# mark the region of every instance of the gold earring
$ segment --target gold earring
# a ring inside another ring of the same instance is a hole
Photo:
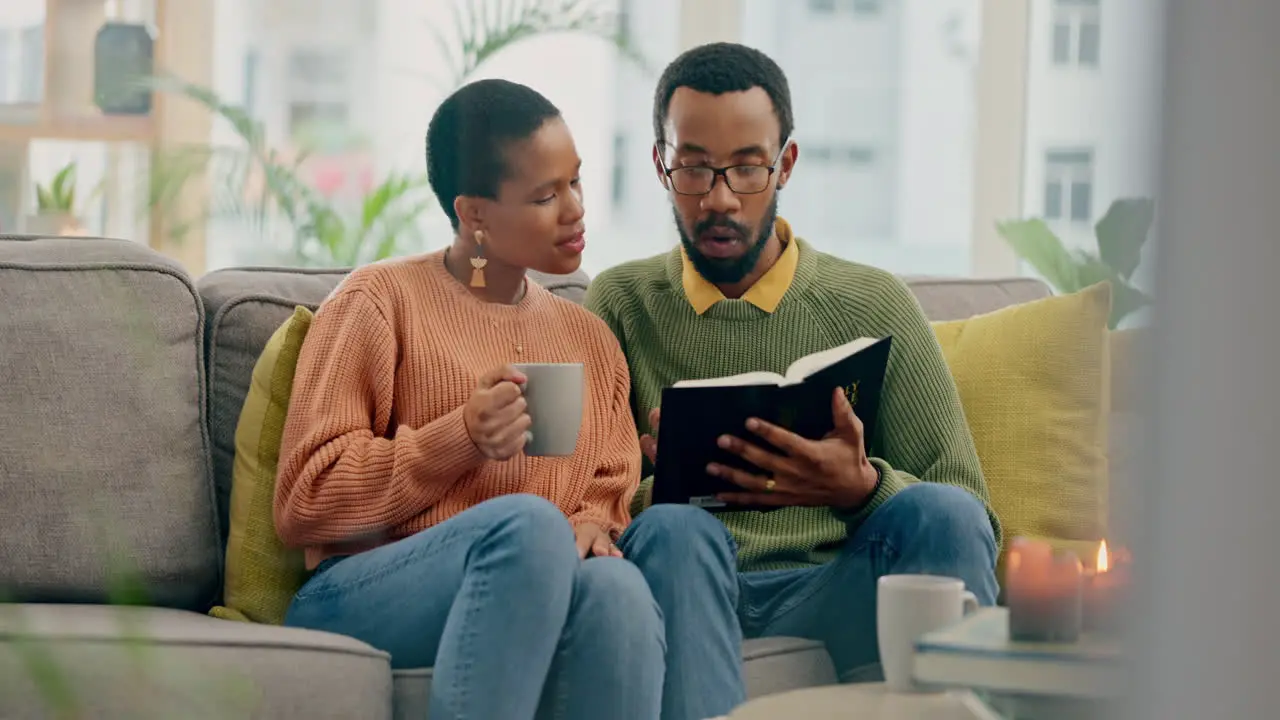
[[[477,256],[470,259],[473,270],[470,281],[470,286],[474,288],[482,288],[486,287],[484,269],[487,264],[487,260],[484,256],[483,245],[486,233],[482,230],[475,230],[474,237],[477,247]]]

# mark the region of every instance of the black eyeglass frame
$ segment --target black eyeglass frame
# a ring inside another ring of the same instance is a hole
[[[691,197],[709,195],[714,189],[717,181],[722,179],[731,192],[740,195],[750,195],[759,194],[766,191],[769,186],[769,181],[777,168],[782,156],[791,144],[789,138],[783,142],[782,148],[769,165],[761,165],[741,164],[722,167],[698,166],[690,166],[670,168],[666,165],[664,157],[659,146],[655,145],[661,167],[669,182],[670,189],[677,194]],[[712,171],[711,182],[707,190],[703,192],[692,193],[682,192],[676,189],[676,182],[672,175],[682,170]],[[764,185],[758,190],[744,192],[735,189],[727,174],[731,171],[743,167],[747,168],[768,170]]]

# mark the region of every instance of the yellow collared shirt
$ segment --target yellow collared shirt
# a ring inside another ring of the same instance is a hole
[[[773,313],[793,282],[798,260],[798,249],[789,224],[780,217],[775,220],[775,230],[784,248],[774,265],[740,298],[768,313]],[[682,283],[685,294],[697,314],[701,315],[718,302],[726,299],[723,293],[713,284],[707,280],[695,269],[686,252],[682,249]]]

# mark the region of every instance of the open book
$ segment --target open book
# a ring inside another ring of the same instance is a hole
[[[832,401],[834,389],[842,387],[862,424],[868,449],[875,432],[880,396],[892,338],[879,338],[862,338],[799,358],[782,374],[761,371],[723,377],[680,381],[663,390],[661,403],[662,417],[652,502],[690,504],[717,510],[742,510],[755,508],[727,505],[715,498],[718,493],[742,491],[737,486],[706,474],[705,467],[713,462],[764,475],[760,469],[715,445],[718,436],[730,433],[773,451],[765,442],[744,428],[748,417],[761,418],[810,439],[820,439],[834,428]]]
[[[677,388],[739,386],[758,385],[772,385],[781,386],[799,384],[812,375],[880,341],[874,338],[860,338],[842,345],[801,357],[792,363],[783,375],[766,371],[758,371],[735,375],[714,378],[678,381],[672,387]]]

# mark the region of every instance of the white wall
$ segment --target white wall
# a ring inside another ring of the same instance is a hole
[[[369,11],[361,8],[367,0],[273,0],[269,3],[249,1],[245,4],[250,41],[261,55],[259,105],[268,135],[275,143],[285,143],[289,137],[289,103],[295,97],[289,90],[289,61],[293,52],[315,48],[327,52],[342,53],[348,63],[351,82],[348,100],[350,128],[371,139],[380,131],[383,119],[379,113],[376,79],[381,68],[376,64],[381,42],[373,23],[365,21]]]
[[[621,175],[623,187],[621,202],[612,208],[610,225],[604,233],[587,233],[592,241],[584,262],[590,271],[598,271],[623,260],[657,254],[669,249],[678,241],[669,202],[656,176],[651,160],[653,142],[652,113],[654,94],[659,73],[680,51],[680,19],[682,0],[628,0],[630,37],[646,60],[644,68],[629,62],[619,63],[611,92],[615,109],[613,130],[624,137],[623,152],[612,159]],[[611,196],[613,189],[611,181],[592,193]]]
[[[899,167],[899,115],[901,38],[904,33],[902,7],[897,3],[887,3],[880,14],[867,16],[851,13],[839,7],[832,13],[813,13],[806,3],[782,0],[743,0],[743,42],[764,51],[782,67],[790,82],[795,125],[794,136],[801,150],[796,170],[780,201],[780,213],[795,222],[797,231],[821,249],[849,256],[861,244],[893,243],[895,234],[897,182]],[[874,151],[873,163],[853,166],[836,158],[821,157],[821,152],[862,146]]]
[[[1088,147],[1094,150],[1093,220],[1099,219],[1113,200],[1127,196],[1151,196],[1155,193],[1160,114],[1163,0],[1105,0],[1101,3],[1100,64],[1096,68],[1052,65],[1052,0],[1033,0],[1031,15],[1026,168],[1024,178],[1024,215],[1037,217],[1043,212],[1045,152],[1054,147]],[[1065,241],[1086,248],[1094,247],[1092,224],[1074,225],[1067,223],[1056,226]]]
[[[797,231],[820,247],[843,256],[905,272],[966,274],[973,203],[972,191],[974,80],[980,0],[902,0],[885,4],[882,15],[867,18],[838,11],[831,15],[814,15],[804,3],[781,0],[745,0],[743,41],[770,54],[787,73],[791,84],[801,158],[793,181],[782,200],[780,212],[798,223]],[[805,148],[826,144],[873,144],[880,153],[878,165],[864,171],[806,160]]]
[[[897,242],[905,247],[938,248],[967,255],[973,211],[973,153],[975,118],[975,82],[980,6],[979,0],[907,0],[904,4],[904,32],[902,38],[900,108],[898,114],[900,144],[897,192]]]

